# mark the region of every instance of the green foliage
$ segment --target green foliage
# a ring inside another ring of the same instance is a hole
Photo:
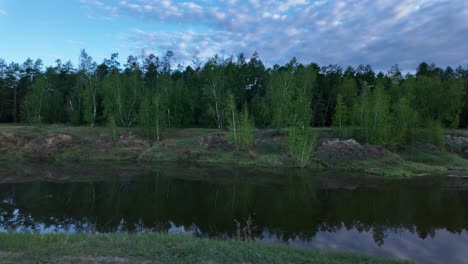
[[[426,141],[427,142],[431,143],[441,148],[444,148],[445,142],[444,136],[443,134],[444,130],[440,122],[438,121],[428,121],[427,128],[429,132],[428,133],[428,137]]]
[[[296,166],[303,167],[308,166],[313,157],[316,140],[316,134],[310,127],[312,114],[310,104],[310,97],[309,90],[299,85],[293,85],[293,86],[288,89],[289,98],[290,98],[288,103],[283,103],[287,106],[281,115],[284,120],[282,122],[283,126],[288,125],[288,135],[285,142],[288,153],[295,161]]]
[[[183,79],[180,79],[172,83],[172,87],[169,87],[168,96],[168,107],[170,115],[170,123],[171,127],[182,127],[189,126],[193,121],[193,116],[194,104],[193,99],[189,96],[190,92]]]
[[[333,120],[333,126],[334,134],[336,135],[340,138],[347,138],[349,135],[348,130],[349,132],[348,123],[348,110],[346,105],[344,103],[343,98],[340,93],[337,97],[337,100],[335,108],[335,114]]]
[[[253,120],[249,113],[247,104],[245,102],[242,112],[238,113],[234,101],[234,97],[231,93],[228,97],[228,103],[227,105],[228,113],[225,115],[229,117],[228,122],[228,130],[227,137],[229,142],[235,146],[236,150],[243,150],[251,148],[253,146],[254,124]]]
[[[161,104],[161,100],[159,95],[148,95],[143,98],[142,103],[140,107],[139,118],[139,130],[142,135],[147,138],[159,141],[161,138],[161,131],[164,126],[164,111]]]
[[[276,72],[272,74],[269,85],[268,93],[267,95],[269,99],[271,107],[270,107],[272,115],[272,125],[276,128],[280,128],[289,126],[291,121],[291,106],[293,99],[293,76],[288,72],[284,71],[282,72]]]
[[[235,146],[236,150],[239,150],[239,126],[240,126],[239,122],[238,113],[235,104],[234,100],[234,96],[230,93],[228,96],[227,112],[228,120],[228,124],[227,128],[228,128],[227,138],[229,142]]]
[[[108,119],[108,123],[107,125],[109,138],[113,141],[117,141],[119,137],[120,133],[119,128],[117,122],[113,116],[110,116]]]
[[[220,63],[220,58],[216,56],[211,59],[205,64],[203,74],[204,81],[203,90],[204,95],[208,100],[208,109],[207,113],[210,118],[214,120],[217,128],[223,128],[226,117],[224,116],[226,104],[227,95],[225,84],[224,71],[222,65],[223,62]]]
[[[258,97],[254,97],[251,101],[250,107],[252,114],[252,115],[255,120],[256,125],[260,126],[261,127],[267,127],[271,122],[271,112],[269,108],[268,102],[266,98],[256,96]]]
[[[389,142],[387,144],[390,148],[394,149],[404,145],[413,143],[414,139],[414,129],[418,127],[419,123],[418,113],[411,107],[410,102],[406,97],[402,97],[404,98],[399,99],[393,107],[393,113],[391,121],[391,128],[390,132],[391,134]]]
[[[82,90],[83,111],[83,115],[84,121],[91,124],[95,124],[98,119],[98,99],[100,95],[100,86],[102,86],[98,82],[95,77],[86,76],[84,82],[84,86]]]
[[[294,126],[288,129],[288,135],[285,142],[288,153],[294,160],[296,166],[301,167],[307,167],[313,159],[314,155],[314,151],[316,143],[316,132],[309,127],[300,126],[300,125],[298,126]]]
[[[359,134],[355,134],[354,137],[367,142],[368,140],[368,128],[370,125],[370,113],[369,115],[370,103],[369,94],[370,92],[367,85],[364,85],[359,96],[355,97],[352,109],[352,125],[359,128]]]
[[[240,123],[239,136],[239,146],[243,149],[248,149],[252,147],[253,145],[253,139],[255,127],[253,118],[250,115],[248,109],[247,103],[245,103],[242,111],[240,114],[239,125]]]
[[[138,125],[142,134],[149,138],[158,138],[159,132],[151,132],[158,127],[212,127],[232,129],[234,124],[238,125],[234,141],[239,149],[242,117],[238,110],[247,109],[258,126],[280,129],[292,127],[332,126],[337,136],[343,138],[353,137],[359,140],[395,149],[409,143],[426,141],[441,144],[437,126],[447,127],[466,126],[468,119],[466,94],[468,90],[468,69],[460,67],[455,71],[450,68],[444,70],[433,65],[421,64],[416,74],[403,76],[398,67],[394,65],[388,74],[376,74],[369,65],[361,65],[355,69],[349,66],[345,71],[338,65],[320,66],[316,64],[302,65],[295,58],[286,64],[266,68],[255,52],[249,60],[242,54],[228,57],[215,55],[207,60],[205,64],[197,63],[196,67],[178,68],[171,67],[173,53],[168,51],[162,59],[152,54],[140,61],[134,56],[129,57],[126,64],[120,66],[115,53],[98,66],[83,49],[77,69],[69,62],[57,61],[57,65],[43,69],[40,61],[27,60],[24,64],[12,63],[8,65],[0,58],[0,122],[20,121],[32,123],[71,123],[76,125],[89,124],[107,124],[110,117],[114,118],[118,126],[131,127]],[[158,110],[154,106],[154,95],[158,96]],[[236,109],[237,117],[232,118],[232,109]],[[423,134],[423,130],[436,132]]]
[[[353,103],[353,100],[356,94],[356,87],[357,87],[355,79],[349,77],[345,77],[343,80],[342,84],[337,88],[338,95],[341,95],[343,103],[346,107],[351,107]]]
[[[366,119],[371,122],[366,122],[367,127],[366,130],[367,134],[366,137],[368,141],[375,144],[384,145],[384,146],[390,143],[389,140],[391,135],[390,126],[390,104],[389,97],[386,93],[382,84],[378,84],[372,93],[371,100],[370,110],[368,113],[369,117]]]
[[[366,142],[385,146],[391,144],[391,122],[390,99],[382,84],[378,84],[374,90],[370,92],[367,86],[364,86],[359,97],[356,97],[353,107],[352,114],[353,119],[352,123],[359,128],[359,135],[355,135],[356,138]]]
[[[448,127],[457,127],[459,122],[459,117],[464,101],[465,90],[463,86],[463,81],[460,79],[451,78],[446,81],[442,81],[440,78],[428,76],[419,76],[410,87],[411,94],[414,99],[413,104],[424,120],[436,120]]]
[[[138,116],[138,107],[141,99],[141,95],[143,88],[143,81],[138,77],[139,71],[122,75],[115,69],[114,72],[104,80],[104,85],[105,93],[104,100],[105,114],[108,118],[113,117],[119,125],[126,127],[130,127],[136,123]]]
[[[38,125],[43,122],[45,114],[47,113],[48,101],[48,92],[49,88],[48,85],[48,81],[41,75],[32,85],[29,92],[25,98],[22,105],[22,119],[26,122],[31,124]]]

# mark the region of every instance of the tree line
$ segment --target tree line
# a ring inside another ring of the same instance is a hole
[[[70,62],[56,61],[56,65],[44,68],[41,60],[28,59],[22,64],[6,62],[0,58],[0,122],[43,123],[63,123],[77,125],[104,125],[112,123],[114,127],[138,127],[145,136],[160,140],[162,128],[199,127],[227,128],[235,134],[233,139],[238,147],[252,143],[248,132],[254,127],[295,128],[294,133],[308,133],[303,129],[313,126],[333,126],[339,137],[358,137],[369,142],[388,145],[388,141],[408,142],[419,128],[456,127],[466,127],[468,123],[468,68],[440,68],[433,64],[421,63],[414,74],[403,74],[396,64],[387,73],[376,72],[368,65],[343,68],[338,65],[319,66],[315,63],[303,65],[294,58],[284,65],[265,66],[256,52],[249,59],[243,54],[227,57],[216,55],[203,62],[196,55],[190,67],[174,66],[174,52],[168,51],[160,57],[151,54],[141,59],[130,55],[122,66],[116,52],[99,64],[82,49],[77,67]]]

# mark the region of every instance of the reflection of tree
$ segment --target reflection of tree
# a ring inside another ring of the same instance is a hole
[[[372,236],[375,242],[379,247],[383,245],[384,244],[384,240],[386,236],[385,232],[386,228],[385,226],[381,225],[374,225],[372,228]]]
[[[310,241],[318,232],[334,232],[345,229],[371,233],[377,245],[383,245],[387,234],[396,230],[404,229],[423,238],[434,235],[437,229],[446,229],[453,233],[467,230],[468,191],[452,191],[445,189],[441,183],[436,181],[427,186],[409,181],[385,183],[377,187],[363,184],[354,189],[322,187],[336,184],[337,179],[312,174],[308,171],[294,171],[262,174],[257,171],[241,170],[217,171],[189,169],[178,170],[172,169],[156,169],[138,176],[120,176],[101,178],[101,180],[70,183],[36,182],[0,185],[0,225],[5,229],[18,227],[37,231],[42,223],[47,228],[71,229],[81,232],[88,231],[91,225],[98,232],[157,230],[168,231],[170,220],[176,226],[192,227],[207,236],[235,235],[235,220],[246,220],[250,214],[257,227],[254,235],[260,238],[266,229],[270,235],[284,239],[297,238]]]

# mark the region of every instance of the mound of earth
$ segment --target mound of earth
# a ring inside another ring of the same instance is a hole
[[[3,154],[7,154],[8,153],[13,152],[22,147],[28,142],[28,139],[24,137],[19,133],[15,132],[0,132],[0,150]]]
[[[137,136],[131,131],[126,131],[120,135],[118,142],[117,142],[119,146],[130,147],[139,147],[146,148],[150,146],[151,145],[149,141],[142,139]]]
[[[455,145],[460,146],[460,150],[458,153],[462,158],[468,159],[468,135],[460,133],[449,133],[445,134],[446,143],[450,145]]]
[[[25,156],[31,159],[46,160],[54,158],[56,154],[66,148],[71,147],[78,141],[72,134],[62,133],[51,133],[40,137],[34,141],[32,141],[25,146]]]
[[[373,159],[385,156],[391,155],[391,152],[379,146],[368,144],[361,144],[353,139],[344,140],[336,139],[325,139],[318,143],[317,150],[317,157],[321,160],[326,162],[331,165],[339,163],[343,161],[356,160]]]
[[[447,143],[453,145],[468,145],[468,136],[463,134],[455,133],[451,133],[449,134],[445,134],[445,138]]]
[[[202,146],[204,146],[208,148],[208,149],[221,148],[225,150],[231,149],[232,147],[227,140],[224,133],[214,133],[207,135],[200,138],[199,143]]]

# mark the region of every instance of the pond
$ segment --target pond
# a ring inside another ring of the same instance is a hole
[[[387,180],[372,176],[332,171],[290,170],[237,168],[206,166],[201,167],[179,164],[141,165],[106,164],[66,164],[62,165],[26,164],[0,164],[0,231],[68,232],[143,232],[154,231],[205,237],[226,238],[247,237],[266,243],[280,243],[317,249],[359,252],[366,254],[435,262],[458,263],[468,260],[468,178],[440,176]]]

